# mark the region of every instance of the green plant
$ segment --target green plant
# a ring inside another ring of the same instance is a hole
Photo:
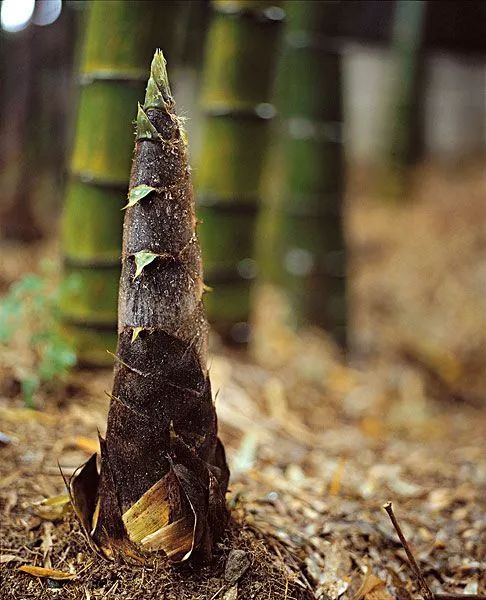
[[[26,274],[11,286],[8,293],[0,300],[0,346],[2,350],[1,360],[4,366],[12,369],[14,375],[19,381],[26,406],[32,407],[35,394],[42,385],[56,383],[63,379],[76,362],[76,355],[71,344],[62,332],[60,322],[59,303],[62,296],[77,287],[78,283],[75,277],[66,278],[60,281],[55,281],[52,264],[46,263],[40,274]]]

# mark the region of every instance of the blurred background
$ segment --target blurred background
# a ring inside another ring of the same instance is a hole
[[[356,362],[391,356],[409,360],[458,394],[477,396],[485,363],[486,213],[486,5],[479,1],[327,1],[203,0],[151,2],[135,1],[3,0],[1,4],[0,61],[0,224],[3,361],[30,396],[41,383],[78,365],[109,365],[116,340],[116,308],[122,221],[133,146],[132,122],[145,85],[151,55],[156,47],[163,48],[179,112],[186,120],[207,288],[205,299],[216,347],[224,343],[272,366],[285,363],[301,333],[311,331]]]

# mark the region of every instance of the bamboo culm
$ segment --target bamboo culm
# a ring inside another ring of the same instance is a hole
[[[227,341],[243,342],[247,339],[251,283],[256,273],[254,257],[254,230],[260,203],[260,185],[268,135],[268,124],[275,112],[270,103],[273,78],[277,56],[280,25],[285,12],[274,2],[267,1],[251,2],[239,0],[213,2],[213,14],[208,35],[202,86],[202,105],[205,117],[202,129],[202,140],[195,173],[198,202],[198,216],[204,224],[200,231],[205,269],[206,284],[213,290],[204,297],[210,323]]]
[[[283,52],[279,68],[276,102],[279,117],[277,125],[270,195],[270,201],[260,224],[263,279],[275,283],[284,294],[290,307],[292,326],[313,325],[326,329],[341,345],[346,343],[346,258],[343,217],[343,184],[344,176],[341,54],[336,41],[339,2],[315,2],[298,0],[285,2],[286,18]]]
[[[175,111],[163,56],[158,50],[153,60],[144,105],[138,109],[135,152],[130,181],[130,188],[124,223],[122,265],[119,294],[118,339],[114,382],[105,441],[101,439],[101,472],[99,478],[92,464],[87,466],[71,484],[75,507],[97,547],[110,556],[119,552],[125,555],[152,550],[163,550],[172,561],[209,557],[214,543],[224,528],[227,518],[224,498],[229,476],[222,446],[217,437],[216,417],[207,369],[207,327],[202,300],[203,286],[200,250],[195,231],[196,222],[185,135]],[[87,505],[91,506],[91,515],[81,509]]]
[[[383,159],[388,171],[388,182],[390,195],[398,197],[403,192],[408,167],[415,164],[422,158],[424,150],[424,81],[425,73],[424,50],[424,31],[427,8],[427,1],[414,2],[407,0],[399,0],[395,5],[395,10],[391,44],[390,85],[388,101],[388,124],[385,142]]]

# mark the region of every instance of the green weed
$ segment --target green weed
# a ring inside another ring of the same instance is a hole
[[[41,385],[59,383],[76,363],[76,355],[73,348],[62,332],[59,308],[59,302],[62,295],[78,285],[74,278],[66,278],[60,282],[56,282],[53,264],[45,263],[40,274],[27,274],[12,285],[6,295],[0,299],[0,348],[2,352],[2,362],[12,369],[20,383],[25,404],[31,408],[34,403],[34,397]]]

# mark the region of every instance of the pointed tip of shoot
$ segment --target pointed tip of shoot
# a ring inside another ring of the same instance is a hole
[[[152,60],[151,67],[151,77],[154,79],[158,86],[162,88],[166,86],[168,92],[170,95],[170,91],[166,66],[167,63],[162,51],[159,49],[157,49]]]
[[[161,50],[157,49],[155,53],[151,64],[150,77],[147,85],[144,106],[145,109],[156,108],[166,109],[173,105],[174,101],[172,97],[166,66],[166,60]]]

